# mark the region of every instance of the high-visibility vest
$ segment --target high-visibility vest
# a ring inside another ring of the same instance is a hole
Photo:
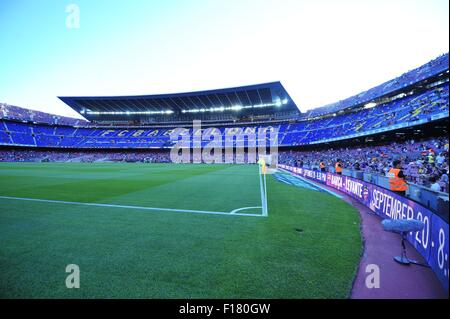
[[[403,178],[398,177],[398,175],[400,171],[400,169],[393,168],[392,167],[388,173],[389,180],[390,190],[395,191],[405,191],[409,188],[406,182]]]
[[[321,169],[326,167],[324,163],[325,162],[320,162],[320,167]]]
[[[336,162],[335,167],[336,174],[337,173],[342,173],[342,168],[339,164],[339,162]]]

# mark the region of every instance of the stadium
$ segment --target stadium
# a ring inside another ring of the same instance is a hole
[[[0,108],[0,298],[101,298],[210,299],[370,299],[403,298],[448,299],[449,189],[448,121],[449,117],[449,55],[445,53],[358,94],[330,104],[302,111],[281,80],[247,85],[186,92],[139,95],[59,95],[59,101],[79,115],[73,118],[3,102]],[[402,195],[393,189],[391,170],[397,160],[408,188]],[[417,222],[421,229],[393,230],[386,227],[385,222]],[[67,280],[74,264],[82,279],[71,290]]]

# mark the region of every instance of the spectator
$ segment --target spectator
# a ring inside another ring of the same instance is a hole
[[[430,177],[430,182],[431,184],[430,189],[434,191],[439,192],[441,191],[441,187],[439,183],[438,184],[437,180],[435,176],[431,176],[433,177]]]

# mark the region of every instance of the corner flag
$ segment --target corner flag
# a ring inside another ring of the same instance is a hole
[[[261,192],[262,210],[263,216],[268,216],[267,201],[267,193],[266,176],[267,168],[265,159],[261,156],[258,161],[259,166],[260,170],[259,175]]]
[[[261,157],[258,161],[259,166],[260,164],[262,174],[264,174],[265,175],[267,171],[266,163],[264,159],[262,158]]]

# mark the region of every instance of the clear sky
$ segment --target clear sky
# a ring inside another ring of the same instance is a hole
[[[15,105],[73,117],[74,112],[56,97],[67,95],[120,95],[173,93],[253,84],[280,80],[302,111],[337,101],[363,91],[421,65],[449,50],[449,0],[207,0],[129,0],[0,0],[0,101]],[[79,9],[79,28],[68,28],[66,7],[75,3]]]

